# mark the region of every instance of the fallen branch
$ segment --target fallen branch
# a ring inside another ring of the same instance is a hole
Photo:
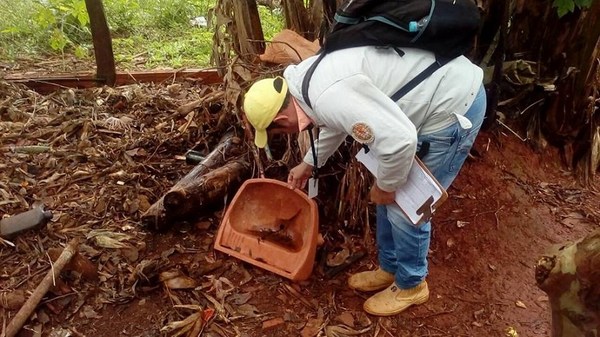
[[[141,218],[142,225],[152,230],[161,230],[178,221],[190,219],[203,210],[202,207],[210,204],[226,195],[230,185],[241,182],[249,170],[249,164],[242,158],[235,159],[242,154],[242,142],[240,138],[229,134],[224,136],[215,149],[204,159],[170,189],[145,212]]]
[[[244,160],[238,159],[224,164],[224,165],[213,170],[198,178],[184,188],[172,188],[168,193],[164,195],[163,205],[167,213],[177,218],[183,218],[204,206],[210,205],[221,200],[227,193],[230,189],[231,185],[239,185],[249,170],[249,164]]]
[[[197,100],[193,101],[181,106],[177,109],[178,113],[182,116],[186,115],[206,102],[211,102],[220,99],[225,95],[225,91],[216,91],[203,97]]]
[[[32,294],[10,322],[7,327],[5,337],[13,337],[17,334],[36,308],[49,289],[53,284],[56,277],[60,274],[63,269],[70,261],[77,251],[79,241],[77,238],[70,241],[44,278],[36,288]]]

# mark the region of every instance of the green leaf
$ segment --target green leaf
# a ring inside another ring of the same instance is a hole
[[[575,4],[578,5],[576,6],[582,9],[586,9],[590,7],[592,3],[593,0],[575,0]]]
[[[70,7],[65,5],[61,3],[58,3],[56,7],[56,9],[60,11],[62,13],[69,13],[71,8]]]
[[[54,29],[51,36],[49,41],[50,45],[51,48],[56,51],[63,51],[65,46],[68,44],[68,40],[64,33],[59,29]]]
[[[37,24],[40,27],[45,28],[53,26],[56,22],[56,18],[53,12],[50,8],[44,7],[42,7],[37,13],[34,18],[34,20]]]
[[[88,49],[80,45],[77,45],[75,48],[74,53],[77,58],[82,59],[87,57],[88,55]]]
[[[90,23],[89,22],[89,18],[86,6],[84,0],[75,0],[72,5],[72,10],[71,14],[79,21],[80,25],[85,26]]]
[[[64,1],[65,0],[48,0],[47,3],[53,7],[57,7],[61,5]]]
[[[561,17],[565,15],[570,12],[574,11],[575,7],[575,4],[573,0],[554,0],[553,5],[553,7],[556,7],[557,9],[558,16]]]

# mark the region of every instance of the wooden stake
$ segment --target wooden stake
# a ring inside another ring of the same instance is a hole
[[[67,263],[68,264],[77,251],[79,240],[76,238],[71,240],[67,246],[48,272],[44,278],[8,325],[6,331],[5,337],[14,337],[21,329],[24,324],[29,318],[40,302],[52,285],[54,280],[60,273]]]

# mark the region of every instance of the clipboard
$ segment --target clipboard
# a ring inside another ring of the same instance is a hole
[[[396,191],[395,201],[406,216],[415,225],[420,225],[430,220],[436,209],[446,200],[448,196],[447,192],[419,159],[415,157],[407,178],[407,182]],[[374,175],[376,175],[378,163],[372,151],[366,152],[364,148],[357,153],[356,158],[360,162]]]

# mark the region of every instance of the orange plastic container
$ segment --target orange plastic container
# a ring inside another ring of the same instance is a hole
[[[300,190],[290,188],[288,184],[277,180],[261,178],[246,180],[237,192],[227,210],[219,228],[215,242],[215,249],[257,266],[295,281],[307,279],[312,272],[315,258],[318,235],[318,212],[316,203]]]

